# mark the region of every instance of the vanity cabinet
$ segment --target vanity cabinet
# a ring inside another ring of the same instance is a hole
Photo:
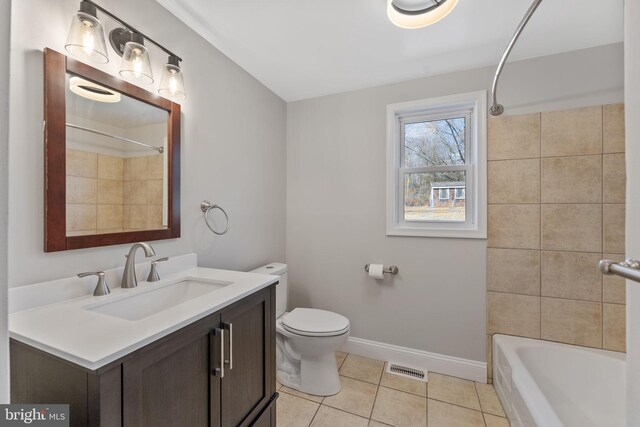
[[[11,344],[11,403],[67,403],[71,405],[71,426],[141,427],[186,426],[192,427],[275,426],[275,291],[274,284],[175,332],[95,371],[91,371],[14,340]]]

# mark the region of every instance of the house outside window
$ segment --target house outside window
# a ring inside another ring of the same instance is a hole
[[[486,91],[478,92],[391,105],[387,109],[388,116],[387,153],[387,235],[438,237],[486,238]]]

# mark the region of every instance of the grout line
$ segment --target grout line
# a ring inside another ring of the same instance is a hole
[[[553,340],[546,338],[536,338],[528,336],[516,335],[508,333],[500,332],[494,332],[494,334],[497,334],[509,336],[536,340],[548,342],[562,344],[566,345],[575,346],[588,349],[601,349],[603,348],[593,346],[589,346],[581,344]],[[626,353],[621,351],[613,350],[608,351],[615,351],[621,353]]]
[[[604,202],[605,198],[604,191],[604,180],[605,180],[604,163],[604,114],[605,107],[601,107],[601,150],[603,154],[600,156],[601,164],[601,199],[603,203],[601,207],[601,220],[602,230],[601,239],[602,259],[604,259],[605,233],[604,226]],[[603,304],[604,296],[604,275],[602,275],[601,286],[601,292],[600,311],[601,319],[600,323],[601,339],[600,347],[604,349],[604,302]]]
[[[438,373],[436,372],[430,372],[433,373],[435,375],[437,375],[452,378],[462,381],[469,382],[474,382],[473,380],[469,380],[464,378],[457,377],[452,375]]]
[[[622,306],[626,306],[626,303],[621,303],[607,302],[603,301],[603,305],[611,305]]]
[[[573,298],[562,297],[545,295],[541,295],[521,294],[513,292],[509,292],[492,290],[488,290],[488,292],[503,294],[523,296],[537,297],[540,298],[555,299],[571,301],[579,302],[596,303],[601,303],[601,300],[588,300]],[[616,303],[620,305],[625,305],[625,304]]]
[[[552,249],[530,248],[520,248],[497,246],[488,246],[487,249],[515,250],[531,251],[554,252],[568,253],[585,254],[602,254],[602,251],[586,251],[572,250]],[[623,254],[618,254],[614,252],[605,252],[613,255],[625,255]]]
[[[378,393],[380,388],[379,384],[376,388],[375,396],[374,397],[373,404],[371,408],[371,410],[369,414],[369,418],[370,420],[373,414],[373,410],[374,410],[377,399]]]
[[[318,407],[315,412],[311,420],[307,426],[308,427],[310,427],[318,413],[320,408],[323,405],[319,404]]]
[[[381,385],[380,383],[379,387],[381,387],[404,393],[423,398],[428,397],[423,395],[412,392],[402,389],[394,387],[387,385]]]
[[[428,397],[426,398],[425,407],[425,411],[426,423],[428,427],[429,411],[429,399]],[[428,396],[428,389],[427,391],[427,396]]]
[[[348,353],[344,353],[344,352],[342,353],[346,355],[345,356],[340,363],[340,365],[338,367],[338,372],[341,368],[343,364],[344,365],[345,362],[348,355]]]
[[[376,383],[370,381],[364,380],[360,378],[356,378],[339,372],[339,376],[362,382],[368,384],[379,386],[380,385],[378,381],[378,383]]]
[[[433,398],[429,398],[426,400],[433,400],[438,402],[443,403],[461,408],[462,408],[473,411],[482,413],[482,410],[471,408],[454,403],[438,399]]]
[[[569,206],[576,205],[580,206],[585,205],[625,205],[625,202],[604,202],[601,201],[597,202],[497,202],[499,203],[494,202],[488,203],[488,206],[522,206],[520,205],[529,206],[535,205],[548,206]]]
[[[284,386],[279,390],[276,391],[284,393],[290,396],[296,397],[315,403],[320,404],[324,401],[324,397],[321,398],[323,399],[319,402],[316,401],[304,396],[295,394],[283,389],[287,386]]]
[[[481,400],[479,394],[476,382],[475,381],[473,382],[475,393],[476,391],[476,396],[480,407],[481,412],[484,412],[484,409],[483,409]]]
[[[563,155],[543,156],[542,155],[531,157],[522,157],[499,159],[489,159],[487,160],[489,163],[494,162],[517,161],[522,160],[534,160],[538,159],[542,160],[549,159],[562,159],[576,157],[590,157],[602,155],[607,154],[624,154],[624,152],[603,152],[597,153],[592,153],[570,154]]]

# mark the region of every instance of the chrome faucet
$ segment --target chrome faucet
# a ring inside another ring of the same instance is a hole
[[[137,278],[135,268],[135,256],[137,249],[141,248],[144,249],[145,255],[146,257],[150,257],[155,255],[154,249],[148,244],[143,242],[139,242],[134,244],[131,248],[127,256],[127,259],[124,270],[121,287],[124,288],[133,288],[137,287]]]

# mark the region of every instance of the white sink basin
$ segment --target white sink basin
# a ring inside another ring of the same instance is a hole
[[[233,283],[231,282],[218,281],[189,278],[184,280],[125,298],[119,300],[96,306],[87,307],[87,310],[128,320],[136,321],[166,310],[191,300],[213,292]]]

